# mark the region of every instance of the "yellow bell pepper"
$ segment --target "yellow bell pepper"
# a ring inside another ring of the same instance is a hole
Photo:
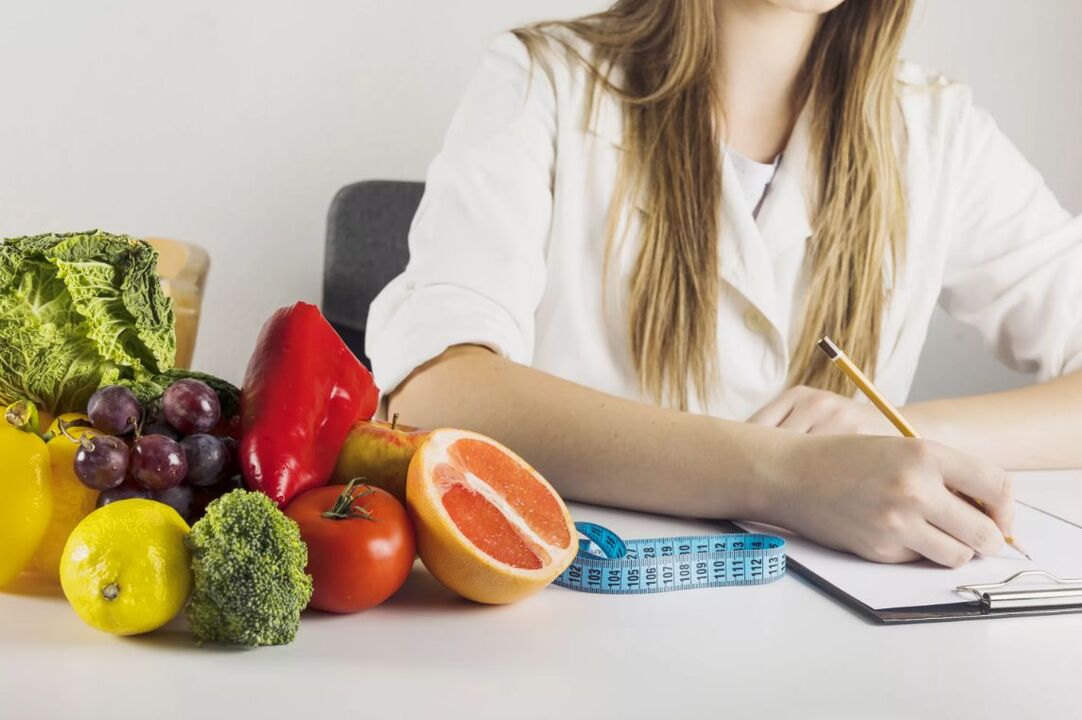
[[[50,492],[53,508],[51,520],[28,568],[59,582],[60,559],[68,538],[81,520],[95,510],[99,493],[83,484],[74,473],[74,457],[80,446],[75,440],[85,434],[94,435],[96,431],[89,427],[71,426],[66,427],[67,435],[60,431],[59,422],[87,421],[86,414],[66,413],[53,422],[46,436],[53,436],[46,444],[50,456],[51,468]]]
[[[43,440],[34,433],[16,428],[0,417],[0,550],[0,587],[6,585],[23,571],[31,561],[51,520],[52,508],[50,454]]]

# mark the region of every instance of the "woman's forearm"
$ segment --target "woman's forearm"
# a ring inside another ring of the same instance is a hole
[[[453,348],[418,370],[390,398],[390,412],[400,414],[403,422],[424,427],[454,426],[476,430],[505,443],[534,465],[566,498],[591,503],[688,516],[722,518],[763,517],[770,481],[768,467],[779,445],[788,441],[784,434],[761,427],[674,411],[605,394],[504,359],[483,348],[464,346]]]
[[[923,556],[950,567],[966,562],[974,553],[995,554],[1010,530],[1012,504],[1009,481],[1000,469],[936,443],[899,437],[817,436],[679,412],[608,395],[505,360],[482,348],[460,345],[418,369],[390,398],[390,411],[400,413],[406,423],[430,427],[457,426],[482,432],[506,443],[539,469],[567,499],[647,511],[707,518],[747,518],[787,527],[827,546],[848,550],[877,561],[900,562]],[[984,512],[958,498],[959,492],[983,501]]]
[[[927,437],[1011,469],[1029,469],[1065,467],[1082,467],[1082,372],[1076,372],[1048,382],[1015,390],[977,396],[929,401],[906,406],[904,412]]]

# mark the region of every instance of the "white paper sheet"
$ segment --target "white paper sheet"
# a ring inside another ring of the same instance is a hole
[[[893,565],[870,562],[853,555],[823,548],[792,533],[748,522],[739,523],[745,530],[772,532],[786,538],[788,556],[828,582],[875,609],[956,603],[967,599],[954,592],[955,586],[1000,582],[1017,572],[1025,570],[1043,570],[1065,578],[1082,578],[1082,528],[1020,503],[1016,507],[1014,535],[1034,559],[1031,563],[1007,545],[998,556],[976,558],[960,569],[943,568],[926,561]]]
[[[1032,507],[1040,509],[1074,524],[1082,527],[1082,499],[1079,492],[1082,488],[1082,470],[1066,470],[1010,472],[1014,482],[1014,493],[1017,500]]]

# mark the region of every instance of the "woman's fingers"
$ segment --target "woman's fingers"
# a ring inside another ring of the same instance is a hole
[[[1004,542],[1003,529],[982,511],[960,497],[944,488],[925,511],[926,520],[940,530],[979,554],[989,556],[1001,552]]]
[[[781,422],[777,427],[802,433],[809,434],[816,424],[822,424],[825,419],[821,408],[809,403],[797,403],[792,410]]]
[[[1003,469],[943,446],[938,446],[939,452],[935,453],[944,484],[948,488],[979,501],[981,511],[991,517],[999,527],[1003,534],[1010,534],[1013,517],[1013,494],[1009,477]]]
[[[748,422],[807,434],[815,424],[824,421],[839,398],[834,394],[802,386],[796,386],[786,390],[750,417]]]
[[[871,407],[832,392],[801,386],[796,386],[786,390],[747,419],[749,423],[785,429],[804,434],[851,434],[893,432],[889,424]]]
[[[792,410],[795,402],[790,391],[786,391],[772,400],[748,418],[747,422],[770,427],[778,427]]]
[[[933,562],[947,567],[956,568],[961,566],[968,562],[974,556],[974,549],[929,523],[922,523],[914,529],[906,544],[910,549]]]

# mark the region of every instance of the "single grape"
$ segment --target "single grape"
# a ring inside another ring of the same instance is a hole
[[[220,436],[220,439],[225,449],[226,457],[226,462],[223,471],[223,476],[229,476],[240,472],[238,445],[237,440],[230,436]]]
[[[142,428],[141,434],[146,435],[156,434],[165,436],[176,441],[180,441],[183,436],[178,430],[170,425],[163,419],[154,419]]]
[[[205,487],[215,484],[222,476],[227,464],[227,448],[220,438],[207,434],[199,433],[187,437],[179,442],[185,453],[188,467],[186,479],[189,485]]]
[[[162,410],[166,420],[184,435],[209,432],[218,422],[221,414],[218,396],[206,383],[190,378],[174,381],[166,390],[162,398]]]
[[[100,431],[113,435],[122,435],[132,431],[142,418],[142,409],[134,394],[124,386],[110,385],[100,389],[93,394],[88,403],[87,413],[93,426]]]
[[[128,481],[115,488],[103,491],[99,495],[95,506],[99,508],[114,502],[127,499],[138,498],[145,499],[149,497],[149,493],[143,488],[130,481]]]
[[[187,472],[187,463],[184,451],[179,443],[163,435],[144,435],[136,439],[131,450],[130,468],[133,479],[148,490],[164,490],[181,484]]]
[[[216,490],[218,486],[210,487],[192,487],[193,497],[193,507],[191,517],[189,522],[193,524],[204,516],[206,507],[209,503],[221,496]]]
[[[225,475],[220,481],[210,489],[219,495],[223,495],[237,489],[247,489],[243,477],[239,474]]]
[[[109,435],[95,435],[85,434],[78,439],[80,446],[73,459],[73,469],[75,474],[83,484],[92,489],[103,491],[118,487],[124,481],[129,465],[129,454],[127,445],[119,438]]]
[[[193,489],[186,485],[179,485],[170,488],[150,492],[150,499],[168,505],[177,511],[180,516],[187,521],[191,519],[194,504]]]

